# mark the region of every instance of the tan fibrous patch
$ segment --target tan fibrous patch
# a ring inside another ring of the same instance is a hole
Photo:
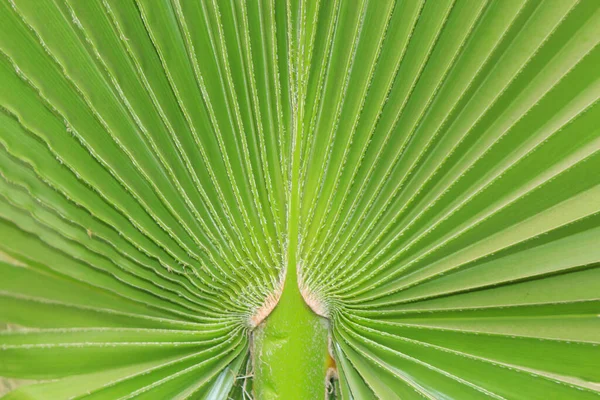
[[[266,298],[262,305],[252,314],[249,320],[249,324],[251,329],[255,328],[267,318],[277,305],[282,294],[285,280],[286,273],[285,269],[283,269],[279,281],[274,292],[270,293]]]
[[[305,302],[311,309],[316,314],[325,318],[329,318],[329,310],[326,303],[322,299],[318,294],[308,288],[308,286],[304,284],[302,277],[302,265],[299,263],[297,267],[298,286],[300,290],[302,296]]]
[[[255,313],[251,316],[250,321],[250,327],[254,328],[257,326],[271,313],[278,303],[281,296],[282,291],[281,287],[273,293],[269,294],[261,307],[257,309]]]
[[[305,302],[316,314],[325,318],[329,317],[328,309],[324,302],[313,292],[307,288],[301,286],[300,291],[303,298]]]

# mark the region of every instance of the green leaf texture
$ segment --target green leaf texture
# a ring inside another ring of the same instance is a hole
[[[300,292],[313,310],[328,319],[331,362],[325,397],[340,399],[599,399],[600,387],[600,0],[1,0],[0,5],[0,324],[11,324],[0,335],[0,376],[34,381],[7,394],[5,399],[261,399],[262,382],[253,367],[253,337],[262,312],[290,287]],[[279,313],[276,320],[302,330],[303,316]],[[295,399],[313,400],[298,392]]]

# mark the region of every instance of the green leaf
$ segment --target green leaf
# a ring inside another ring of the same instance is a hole
[[[281,0],[85,0],[6,0],[0,3],[0,322],[0,392],[8,399],[124,398],[278,399],[591,399],[600,396],[600,55],[600,3],[595,0]],[[27,379],[7,394],[2,379]]]

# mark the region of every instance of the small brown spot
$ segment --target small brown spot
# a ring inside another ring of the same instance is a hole
[[[329,354],[329,352],[327,353],[326,366],[327,370],[329,371],[330,369],[334,371],[337,371],[337,367],[335,359]]]

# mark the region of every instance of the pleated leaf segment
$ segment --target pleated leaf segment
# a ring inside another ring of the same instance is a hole
[[[600,1],[592,0],[5,0],[0,1],[0,326],[0,395],[7,399],[257,399],[261,400],[562,399],[600,399]]]

